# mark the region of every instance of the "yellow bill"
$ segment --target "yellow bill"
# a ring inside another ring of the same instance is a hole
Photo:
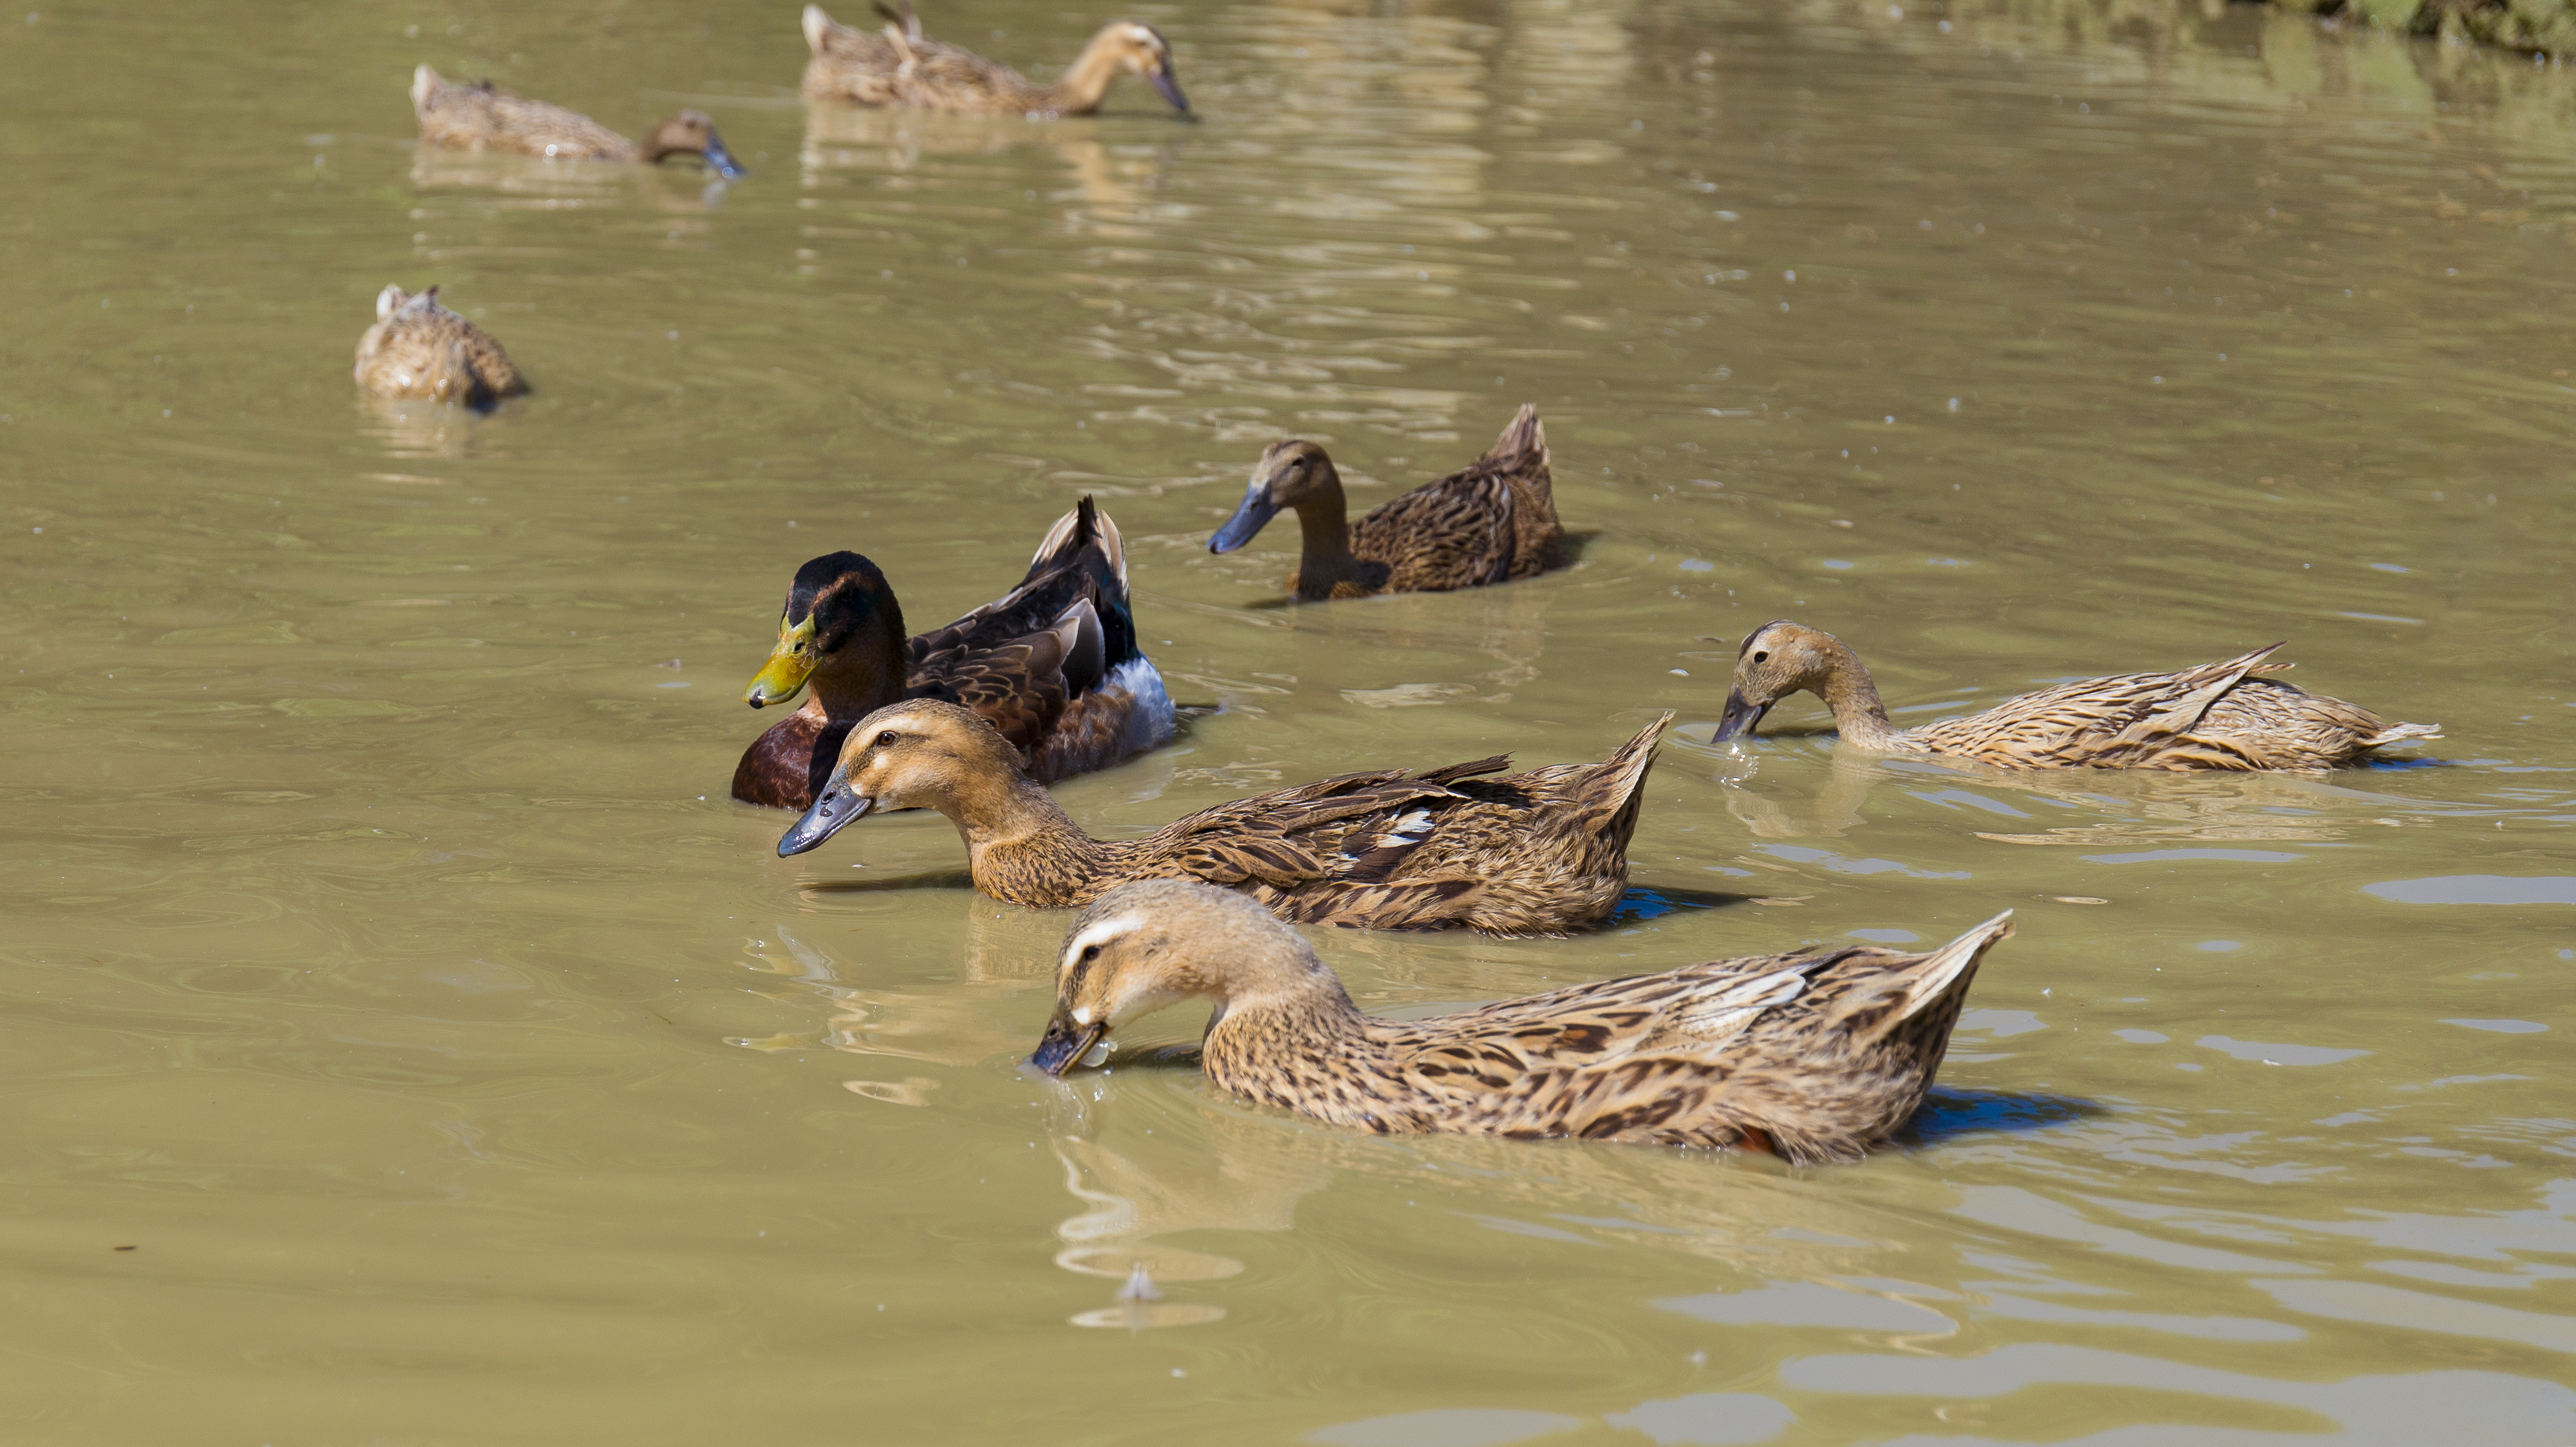
[[[791,624],[782,616],[778,641],[767,662],[746,689],[745,700],[754,709],[790,702],[802,689],[813,671],[815,662],[815,620],[810,614],[803,622]]]

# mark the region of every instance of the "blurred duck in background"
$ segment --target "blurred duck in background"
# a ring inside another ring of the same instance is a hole
[[[1176,78],[1170,44],[1154,27],[1125,19],[1103,26],[1056,82],[1044,86],[962,47],[924,37],[910,0],[902,0],[900,11],[876,5],[888,24],[875,33],[839,24],[817,4],[806,5],[801,21],[811,54],[801,87],[808,99],[877,107],[902,107],[954,113],[1023,115],[1035,118],[1093,115],[1121,74],[1141,74],[1183,118],[1193,114]]]
[[[640,145],[578,112],[515,95],[486,81],[464,84],[447,81],[424,63],[416,69],[411,92],[423,142],[451,149],[631,163],[656,163],[675,155],[696,155],[721,177],[734,180],[746,174],[727,151],[707,114],[685,109],[655,125]]]
[[[384,397],[438,401],[489,409],[501,399],[526,393],[527,386],[497,341],[467,319],[438,305],[436,285],[414,294],[388,284],[376,299],[377,322],[362,335],[356,351],[355,380],[368,391]]]

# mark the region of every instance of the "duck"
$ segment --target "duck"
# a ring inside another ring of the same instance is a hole
[[[810,701],[754,740],[739,760],[731,795],[746,803],[803,810],[811,806],[839,759],[842,741],[859,721],[903,698],[933,698],[965,706],[997,731],[1021,769],[1040,784],[1107,767],[1166,742],[1177,732],[1176,712],[1154,663],[1139,649],[1132,618],[1123,543],[1113,521],[1087,496],[1050,527],[1018,587],[942,627],[907,639],[900,605],[880,568],[860,553],[840,551],[807,561],[790,582],[772,655],[746,689],[745,701],[756,710],[789,702],[810,684]]]
[[[1093,115],[1120,74],[1141,74],[1182,118],[1192,118],[1191,108],[1176,79],[1171,45],[1155,27],[1131,20],[1114,21],[1102,27],[1055,83],[1041,86],[1016,71],[959,46],[925,38],[910,0],[903,0],[899,12],[880,3],[876,9],[891,23],[874,33],[839,24],[817,4],[805,6],[801,24],[812,54],[801,83],[806,98],[874,107],[900,107],[952,113],[1022,115],[1033,119]]]
[[[2175,672],[2128,674],[2076,680],[2015,697],[1979,714],[1901,730],[1893,727],[1869,673],[1849,647],[1829,633],[1784,618],[1762,625],[1740,644],[1716,740],[1747,734],[1777,700],[1804,689],[1825,699],[1841,740],[1875,752],[1956,757],[2007,768],[2119,768],[2159,770],[2316,771],[2362,762],[2375,749],[2409,740],[2440,738],[2440,725],[2386,724],[2366,709],[2262,676],[2293,666],[2266,661],[2284,642]]]
[[[973,884],[988,896],[1033,908],[1080,907],[1128,878],[1191,877],[1239,889],[1288,920],[1380,929],[1468,929],[1499,936],[1560,936],[1598,923],[1614,912],[1626,884],[1626,850],[1641,806],[1640,790],[1671,714],[1663,714],[1602,763],[1557,765],[1490,780],[1510,763],[1506,755],[1418,771],[1391,769],[1349,773],[1201,810],[1140,838],[1104,842],[1083,832],[1031,777],[1006,739],[974,712],[936,700],[908,700],[877,710],[851,731],[815,802],[777,845],[782,858],[810,851],[844,826],[874,811],[926,806],[950,818],[966,845]]]
[[[448,81],[426,64],[417,66],[410,91],[423,141],[446,148],[633,163],[657,163],[673,155],[697,155],[722,178],[737,179],[746,173],[729,154],[706,113],[687,108],[658,123],[639,145],[577,111],[521,97],[485,81],[463,84]]]
[[[1534,404],[1524,404],[1487,453],[1464,469],[1386,502],[1350,524],[1341,480],[1324,448],[1306,439],[1284,439],[1266,448],[1233,517],[1208,539],[1211,553],[1224,554],[1246,546],[1282,508],[1296,510],[1302,534],[1301,561],[1289,580],[1290,591],[1301,601],[1363,597],[1383,593],[1451,591],[1532,577],[1568,565],[1566,539],[1554,506],[1548,449]]]
[[[1579,985],[1428,1018],[1393,1020],[1365,1015],[1306,940],[1251,900],[1191,880],[1131,882],[1105,894],[1073,921],[1057,963],[1055,1008],[1028,1063],[1051,1076],[1108,1060],[1113,1032],[1140,1017],[1195,998],[1214,1002],[1198,1055],[1208,1079],[1238,1097],[1379,1135],[1449,1133],[1531,1140],[1564,1138],[1767,1151],[1796,1164],[1854,1161],[1904,1126],[1929,1092],[1981,959],[2014,929],[2009,910],[1926,954],[1865,945],[1729,959]]]
[[[414,295],[391,283],[379,293],[376,304],[377,321],[363,333],[356,350],[354,378],[366,391],[389,398],[433,400],[488,409],[502,399],[526,393],[527,385],[498,342],[466,318],[437,304],[435,284]]]

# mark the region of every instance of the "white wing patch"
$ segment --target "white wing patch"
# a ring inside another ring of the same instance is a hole
[[[1726,987],[1707,997],[1692,999],[1677,1007],[1670,1027],[1678,1033],[1713,1044],[1735,1037],[1766,1009],[1791,1001],[1804,993],[1808,982],[1801,970],[1784,970]]]

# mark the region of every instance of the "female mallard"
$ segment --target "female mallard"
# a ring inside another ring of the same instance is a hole
[[[436,285],[414,295],[390,284],[376,298],[377,322],[362,335],[356,351],[354,378],[368,391],[388,397],[425,399],[487,408],[502,398],[525,393],[527,387],[498,342],[467,319],[436,304]]]
[[[1135,21],[1115,21],[1103,27],[1053,85],[1040,85],[965,48],[924,38],[910,0],[903,0],[900,14],[879,3],[877,8],[891,23],[876,34],[837,24],[819,5],[807,4],[801,22],[812,54],[801,85],[809,99],[956,113],[1025,115],[1031,117],[1086,116],[1096,113],[1112,83],[1123,73],[1143,74],[1166,101],[1186,118],[1191,109],[1175,78],[1171,46],[1155,28]]]
[[[1110,1032],[1139,1017],[1195,997],[1216,1004],[1199,1052],[1202,1068],[1218,1086],[1249,1099],[1380,1134],[1443,1133],[1768,1149],[1796,1163],[1856,1159],[1908,1121],[1930,1088],[1982,956],[2013,929],[2009,910],[1926,955],[1867,946],[1726,960],[1567,988],[1427,1019],[1389,1020],[1361,1014],[1336,976],[1295,932],[1238,896],[1191,882],[1157,880],[1124,885],[1095,902],[1071,927],[1059,964],[1056,1009],[1030,1062],[1052,1074],[1107,1059]]]
[[[800,567],[788,593],[774,653],[745,693],[753,709],[788,701],[810,681],[814,694],[805,706],[755,739],[738,764],[731,793],[744,802],[802,809],[811,805],[838,760],[843,740],[860,719],[902,698],[936,698],[966,705],[994,727],[1015,759],[1040,782],[1109,766],[1170,739],[1176,718],[1157,670],[1138,647],[1130,610],[1122,542],[1113,522],[1086,497],[1050,529],[1021,584],[1008,594],[908,643],[897,598],[876,566],[860,554],[838,551]]]
[[[1323,447],[1292,438],[1266,448],[1235,515],[1209,539],[1210,552],[1227,553],[1245,546],[1283,507],[1296,509],[1302,533],[1302,557],[1289,586],[1300,599],[1352,598],[1387,592],[1445,591],[1517,580],[1567,565],[1564,534],[1554,507],[1548,450],[1533,404],[1524,404],[1487,454],[1455,474],[1397,497],[1348,524],[1342,483]]]
[[[2257,675],[2291,667],[2262,661],[2283,643],[2177,672],[2122,675],[2073,681],[2017,697],[1979,714],[1903,730],[1893,728],[1870,676],[1849,648],[1831,634],[1780,619],[1755,630],[1741,645],[1716,739],[1725,740],[1750,730],[1777,700],[1804,689],[1825,699],[1842,740],[1882,752],[1946,755],[2012,768],[2083,767],[2189,770],[2318,770],[2356,762],[2373,749],[2407,739],[2440,737],[2439,725],[2385,725],[2368,710]]]
[[[1670,713],[1648,726],[1604,763],[1553,766],[1489,781],[1476,778],[1508,767],[1505,755],[1413,773],[1395,769],[1348,774],[1202,810],[1140,839],[1101,842],[1083,833],[1027,774],[1009,743],[975,714],[950,704],[910,700],[876,711],[853,730],[814,805],[780,840],[782,857],[806,852],[852,821],[878,809],[935,808],[954,822],[968,848],[975,886],[993,897],[1040,909],[1083,905],[1125,879],[1188,876],[1240,889],[1289,919],[1372,928],[1470,928],[1497,935],[1557,935],[1597,923],[1613,912],[1626,883],[1625,849],[1636,823],[1640,788]]]
[[[731,180],[745,174],[728,153],[708,116],[696,110],[683,110],[656,125],[640,145],[577,112],[500,90],[487,81],[468,84],[450,83],[424,63],[416,68],[411,93],[423,141],[450,149],[505,152],[540,156],[654,163],[676,154],[696,154],[720,175]]]

